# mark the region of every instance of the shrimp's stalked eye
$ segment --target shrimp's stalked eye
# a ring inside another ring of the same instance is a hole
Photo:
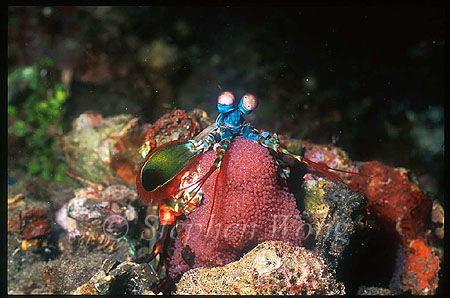
[[[236,109],[235,108],[233,104],[234,102],[234,96],[231,92],[227,91],[225,91],[220,94],[217,99],[217,106],[219,113],[227,113],[232,111]]]
[[[244,114],[248,114],[256,108],[258,104],[258,102],[256,98],[253,94],[249,93],[247,93],[242,97],[240,102],[239,104],[239,108]]]
[[[224,105],[227,106],[233,105],[234,101],[234,96],[231,92],[227,91],[226,91],[222,93],[218,96],[218,104]]]

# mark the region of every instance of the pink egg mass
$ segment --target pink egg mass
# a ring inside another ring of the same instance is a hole
[[[184,231],[182,237],[176,240],[174,253],[171,259],[169,273],[173,279],[191,268],[224,265],[237,259],[244,253],[259,243],[269,240],[278,240],[287,241],[296,245],[300,245],[304,236],[303,221],[297,208],[295,198],[279,180],[277,169],[269,150],[257,144],[242,137],[236,137],[232,142],[222,161],[221,168],[211,175],[202,187],[204,195],[202,204],[189,214],[183,224]],[[215,151],[211,150],[199,157],[199,170],[201,176],[209,170],[216,156]]]

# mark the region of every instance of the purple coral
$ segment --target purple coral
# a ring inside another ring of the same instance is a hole
[[[270,154],[267,149],[251,141],[238,137],[233,141],[222,162],[221,169],[212,174],[203,186],[204,197],[201,205],[195,211],[188,215],[184,225],[183,240],[177,239],[174,254],[171,259],[170,276],[175,277],[191,268],[223,265],[235,260],[246,250],[261,242],[269,240],[276,240],[287,241],[296,245],[300,245],[304,235],[303,222],[297,209],[295,199],[285,186],[279,184],[277,169]],[[216,156],[215,152],[211,150],[201,156],[199,162],[200,176],[207,172],[211,166]]]

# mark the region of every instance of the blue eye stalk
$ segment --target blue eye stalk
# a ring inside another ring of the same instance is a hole
[[[234,106],[235,105],[223,105],[218,103],[217,106],[218,112],[222,114],[224,114],[232,111],[236,109]]]
[[[223,114],[228,113],[234,110],[235,110],[234,104],[234,96],[231,92],[227,91],[225,91],[218,96],[217,102],[217,106],[219,114]]]
[[[219,113],[223,114],[231,112],[237,108],[233,105],[234,100],[234,96],[230,91],[226,91],[219,95],[218,100],[217,108]],[[237,110],[238,109],[242,114],[246,115],[252,112],[257,106],[257,101],[255,96],[251,93],[247,93],[240,99]]]
[[[241,99],[239,103],[239,109],[242,113],[247,114],[251,113],[257,107],[258,103],[257,99],[256,98],[253,94],[249,93],[246,93]]]

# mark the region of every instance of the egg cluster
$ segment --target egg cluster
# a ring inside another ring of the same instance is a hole
[[[300,245],[304,236],[303,223],[296,205],[295,197],[284,186],[280,184],[277,169],[269,150],[242,137],[237,137],[231,144],[222,161],[220,169],[210,176],[203,186],[204,197],[202,203],[195,211],[188,215],[186,220],[183,224],[184,236],[176,241],[174,253],[171,260],[170,273],[173,278],[191,268],[200,267],[208,267],[226,264],[235,260],[247,251],[259,243],[269,240],[276,240],[287,241],[293,244]],[[199,158],[200,176],[208,171],[216,158],[216,153],[211,149]]]

